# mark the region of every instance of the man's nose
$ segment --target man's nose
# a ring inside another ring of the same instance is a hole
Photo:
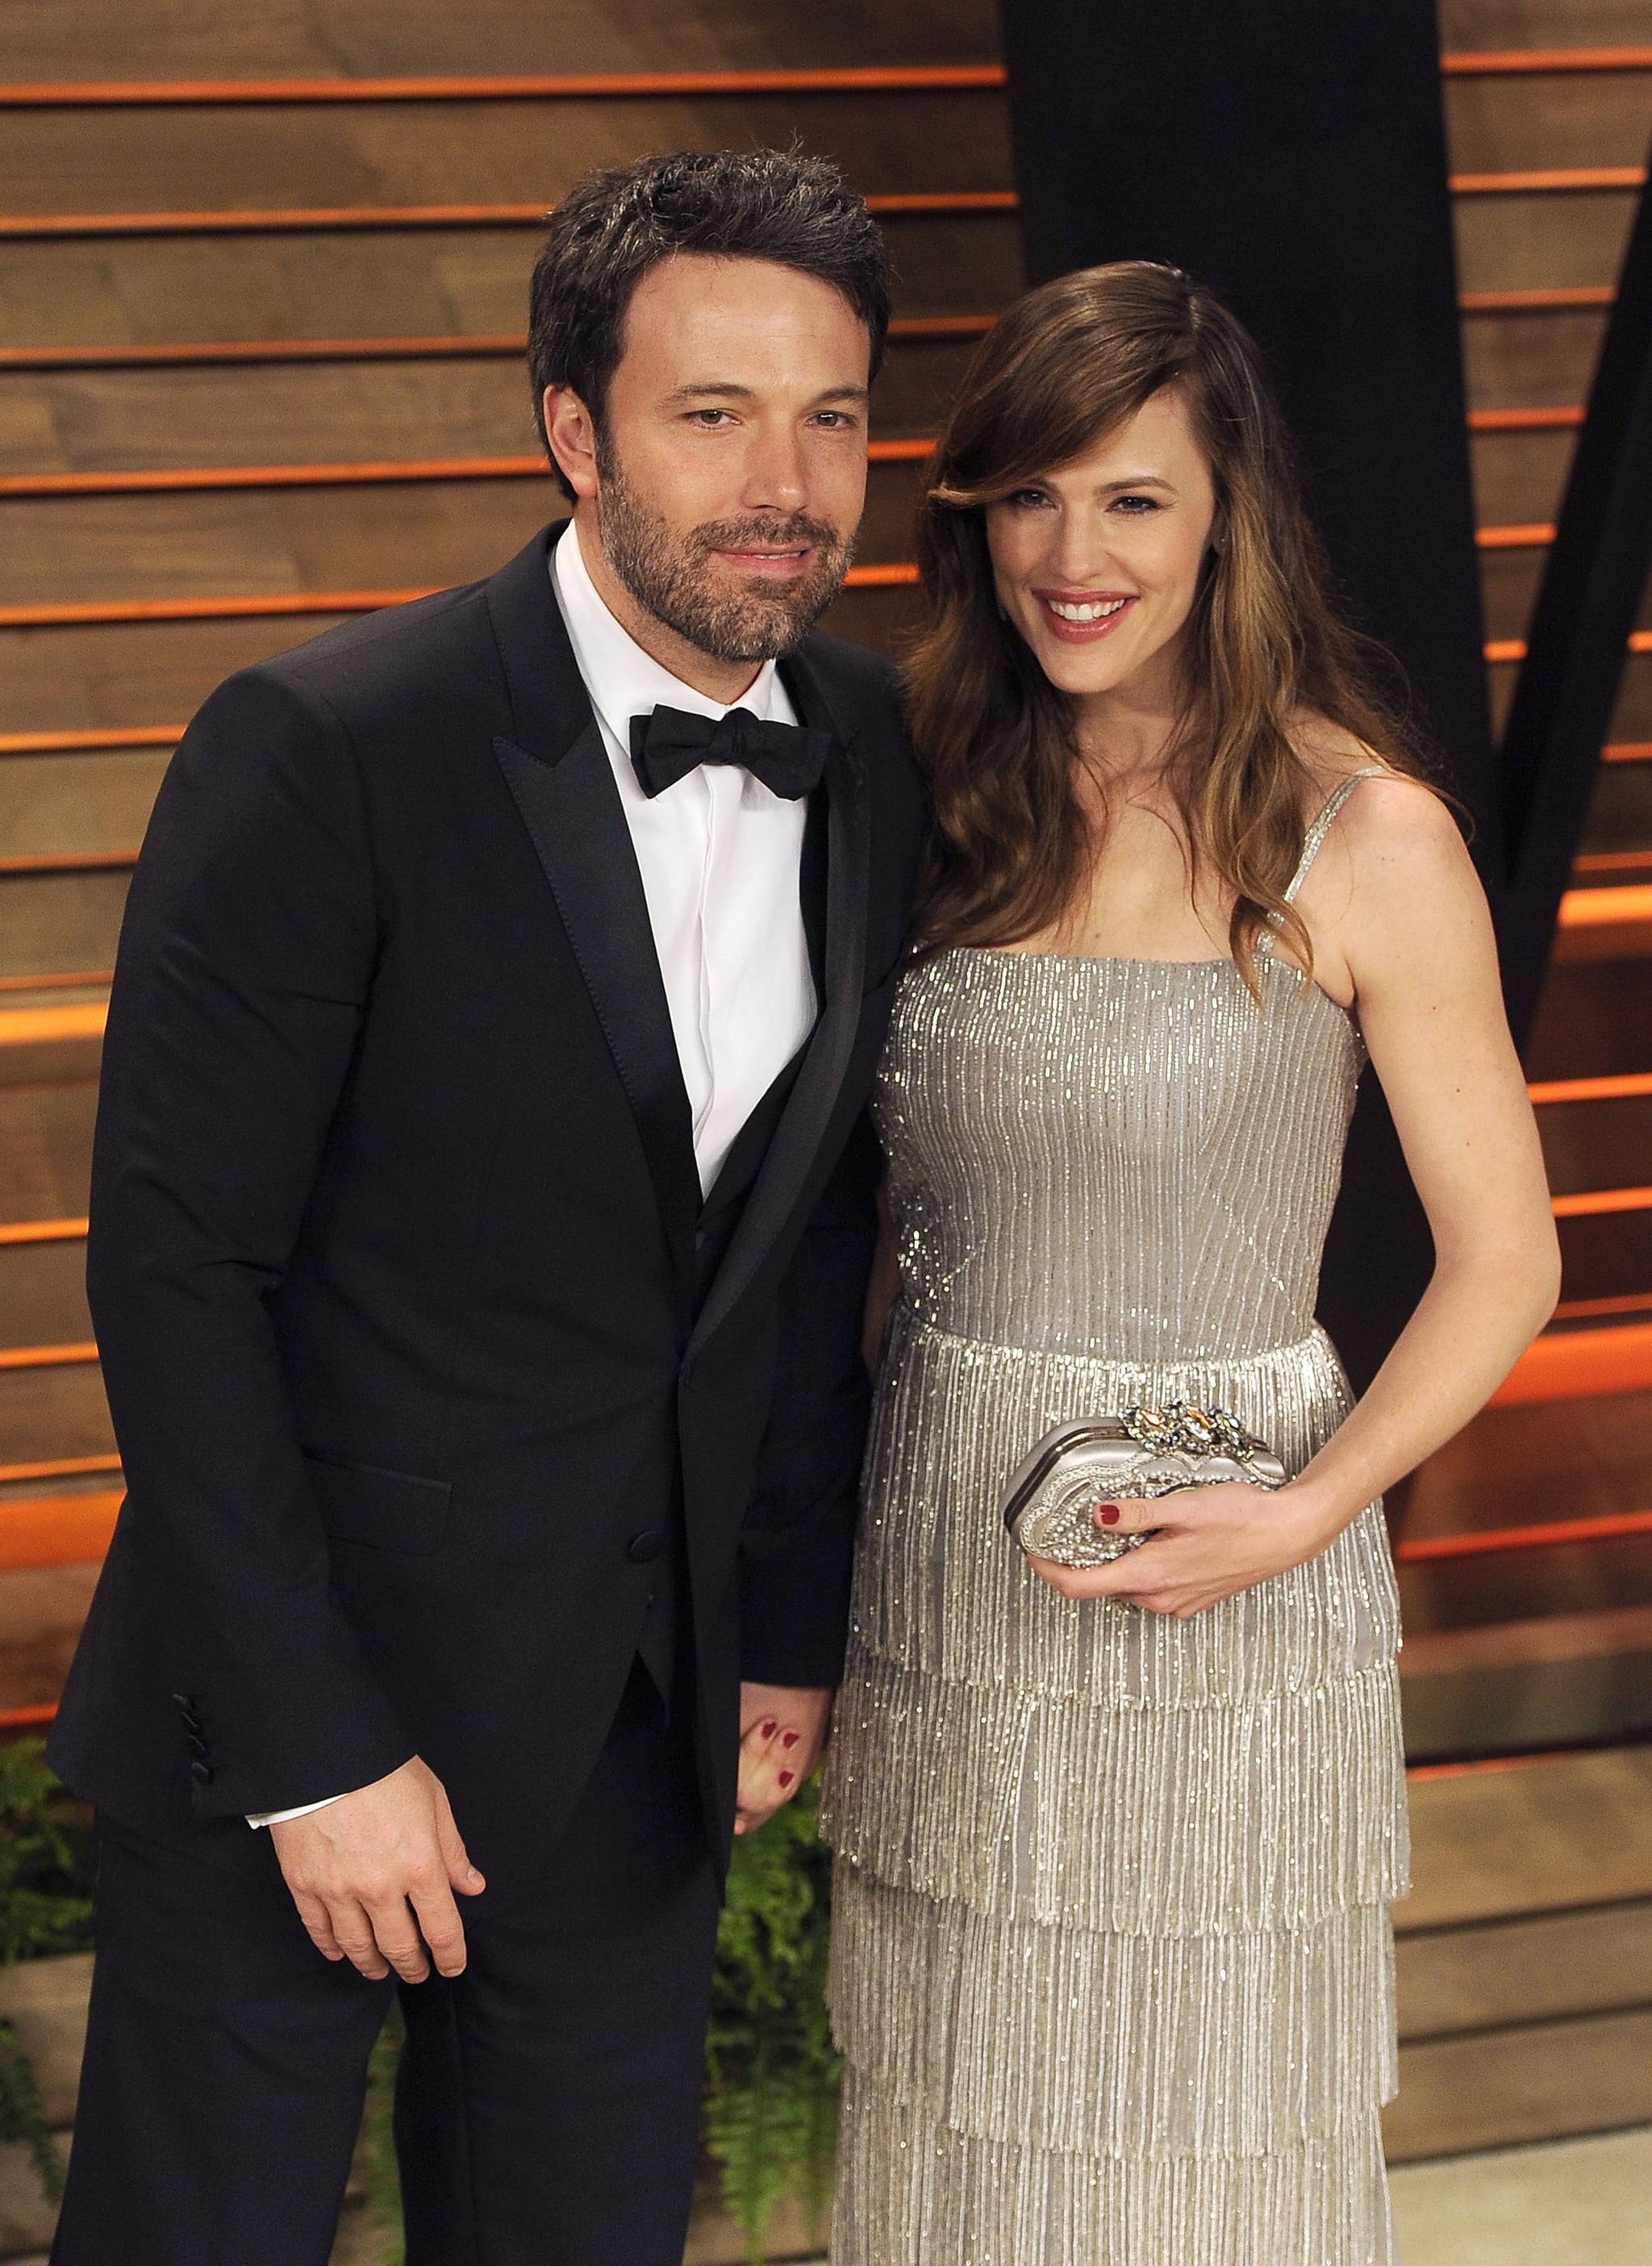
[[[746,463],[742,502],[747,509],[802,510],[808,500],[808,487],[805,459],[798,435],[788,429],[766,432],[756,436]]]

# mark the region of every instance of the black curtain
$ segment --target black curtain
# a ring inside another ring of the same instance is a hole
[[[1436,16],[1433,0],[1159,0],[1136,10],[1077,0],[1005,0],[1005,27],[1027,258],[1033,280],[1122,257],[1168,259],[1214,288],[1244,319],[1264,350],[1295,435],[1313,508],[1349,612],[1393,651],[1475,826],[1475,854],[1495,899],[1503,873],[1486,687]],[[1432,1261],[1430,1241],[1374,1078],[1365,1079],[1327,1259],[1320,1310],[1359,1385],[1368,1381],[1420,1295]]]

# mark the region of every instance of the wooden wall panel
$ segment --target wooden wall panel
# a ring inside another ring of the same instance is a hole
[[[794,8],[767,0],[479,0],[457,9],[447,0],[259,0],[256,6],[204,5],[201,0],[147,0],[140,9],[92,15],[55,0],[6,0],[6,76],[19,79],[218,77],[272,74],[303,76],[578,71],[990,61],[999,53],[994,0],[841,0],[830,9]]]
[[[642,151],[791,144],[831,155],[863,193],[1011,187],[1014,178],[1001,93],[986,91],[885,94],[848,104],[834,94],[664,100],[632,99],[526,102],[20,110],[7,114],[0,150],[0,209],[15,215],[552,201],[591,166],[626,162]]]

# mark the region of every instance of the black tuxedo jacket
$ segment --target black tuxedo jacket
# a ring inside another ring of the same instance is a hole
[[[859,1325],[872,1234],[873,1164],[862,1115],[903,947],[923,809],[886,662],[818,634],[781,667],[800,719],[833,735],[813,834],[824,843],[823,1001],[772,1134],[706,1280],[690,1117],[638,869],[610,765],[550,588],[547,530],[491,580],[376,615],[229,680],[203,706],[168,772],[135,876],[111,1002],[93,1173],[89,1288],[128,1491],[51,1742],[55,1767],[85,1797],[135,1826],[293,1807],[373,1781],[419,1751],[446,1782],[473,1855],[494,1882],[558,1829],[590,1770],[630,1670],[663,1550],[683,1568],[708,1822],[720,1840],[733,1814],[738,1678],[820,1685],[837,1677],[865,1403]]]

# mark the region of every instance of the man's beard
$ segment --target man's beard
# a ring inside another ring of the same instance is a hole
[[[852,556],[853,540],[826,523],[798,514],[705,523],[680,536],[625,479],[610,452],[602,450],[599,522],[604,552],[615,574],[641,606],[703,653],[719,661],[761,662],[793,651],[840,588]],[[709,561],[714,551],[806,545],[815,547],[816,558],[796,580],[777,586],[758,579],[728,588],[727,565],[716,577]]]

